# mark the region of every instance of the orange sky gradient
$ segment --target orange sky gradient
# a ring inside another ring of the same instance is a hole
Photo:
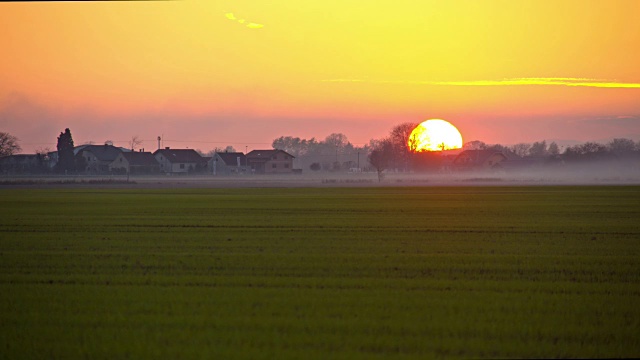
[[[544,140],[602,141],[615,137],[640,138],[640,1],[451,1],[403,0],[368,3],[354,0],[296,1],[207,1],[187,0],[170,2],[108,2],[0,3],[0,113],[0,130],[18,136],[24,152],[55,145],[57,135],[69,126],[77,144],[110,140],[123,147],[134,134],[145,140],[145,150],[156,150],[156,137],[163,134],[166,146],[195,148],[207,151],[217,146],[233,145],[240,151],[269,147],[274,138],[285,135],[321,139],[333,132],[345,133],[352,143],[361,145],[385,136],[395,124],[438,118],[446,119],[460,129],[464,139],[506,144]]]

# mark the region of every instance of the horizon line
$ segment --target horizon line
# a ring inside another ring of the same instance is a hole
[[[453,81],[434,81],[412,80],[381,80],[357,79],[342,78],[344,79],[327,79],[321,80],[321,82],[342,83],[360,83],[391,84],[424,85],[445,86],[530,86],[534,85],[541,86],[557,86],[580,87],[615,88],[640,88],[640,83],[619,82],[615,80],[600,79],[580,78],[558,77],[533,77],[529,78],[505,78],[501,80],[475,80]]]

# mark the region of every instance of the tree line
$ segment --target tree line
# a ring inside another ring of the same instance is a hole
[[[343,133],[332,133],[320,141],[315,138],[307,139],[290,136],[282,136],[272,140],[272,148],[284,150],[296,158],[294,167],[314,171],[344,171],[352,169],[374,169],[381,178],[386,169],[395,169],[399,171],[416,171],[437,169],[442,165],[443,157],[439,152],[413,152],[407,144],[410,133],[419,123],[406,122],[394,126],[385,138],[371,139],[368,144],[361,146],[354,146]],[[509,158],[516,159],[524,159],[536,164],[576,163],[591,161],[611,161],[640,158],[640,143],[627,138],[616,138],[605,144],[589,142],[563,147],[554,142],[541,141],[530,143],[519,143],[514,145],[488,144],[479,140],[467,141],[463,146],[463,150],[488,150],[499,151]],[[54,170],[59,172],[72,171],[84,168],[82,164],[76,163],[84,159],[73,156],[74,142],[70,131],[67,127],[57,138],[58,161]],[[15,154],[21,151],[18,138],[6,132],[0,132],[0,157]],[[207,153],[199,152],[202,156],[211,156],[217,152],[236,152],[232,145],[225,148],[216,148]],[[133,151],[140,143],[134,135],[130,143]],[[44,150],[39,150],[38,155],[45,156]]]

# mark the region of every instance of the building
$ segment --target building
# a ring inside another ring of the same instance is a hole
[[[293,172],[293,161],[294,157],[283,150],[273,149],[271,150],[253,150],[246,155],[248,167],[255,173],[280,174]]]
[[[193,149],[171,149],[168,147],[164,149],[160,149],[153,153],[153,155],[159,164],[161,172],[172,174],[203,172],[207,170],[207,160],[201,156]]]
[[[507,156],[500,151],[487,149],[483,150],[466,150],[457,155],[453,162],[453,168],[461,170],[481,170],[502,168],[503,164],[507,159]]]
[[[109,166],[110,170],[116,173],[139,174],[152,174],[160,172],[160,165],[152,153],[140,151],[138,152],[121,152]]]
[[[48,169],[47,163],[48,159],[46,154],[16,154],[0,157],[0,174],[16,174],[37,173],[46,172]]]
[[[240,174],[248,172],[247,157],[242,152],[222,152],[220,153],[215,153],[209,162],[209,168],[211,173],[215,175],[223,175]]]
[[[87,172],[100,173],[105,173],[110,171],[110,166],[113,162],[123,151],[121,148],[118,148],[108,144],[102,145],[83,145],[77,153],[76,156],[76,164],[84,162],[84,167]]]

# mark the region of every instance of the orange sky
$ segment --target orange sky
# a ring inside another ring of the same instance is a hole
[[[352,143],[361,144],[384,136],[396,123],[442,117],[459,127],[465,141],[477,139],[490,143],[510,144],[548,139],[586,141],[619,137],[640,138],[640,1],[451,1],[403,0],[366,3],[358,0],[291,1],[207,1],[187,0],[171,2],[114,2],[0,3],[0,113],[0,129],[18,136],[26,153],[45,146],[55,148],[55,137],[66,127],[70,127],[76,143],[113,141],[124,147],[133,134],[142,137],[148,150],[156,148],[155,137],[163,134],[168,146],[207,149],[232,144],[239,150],[268,147],[273,139],[282,135],[323,138],[334,131],[346,134]]]

